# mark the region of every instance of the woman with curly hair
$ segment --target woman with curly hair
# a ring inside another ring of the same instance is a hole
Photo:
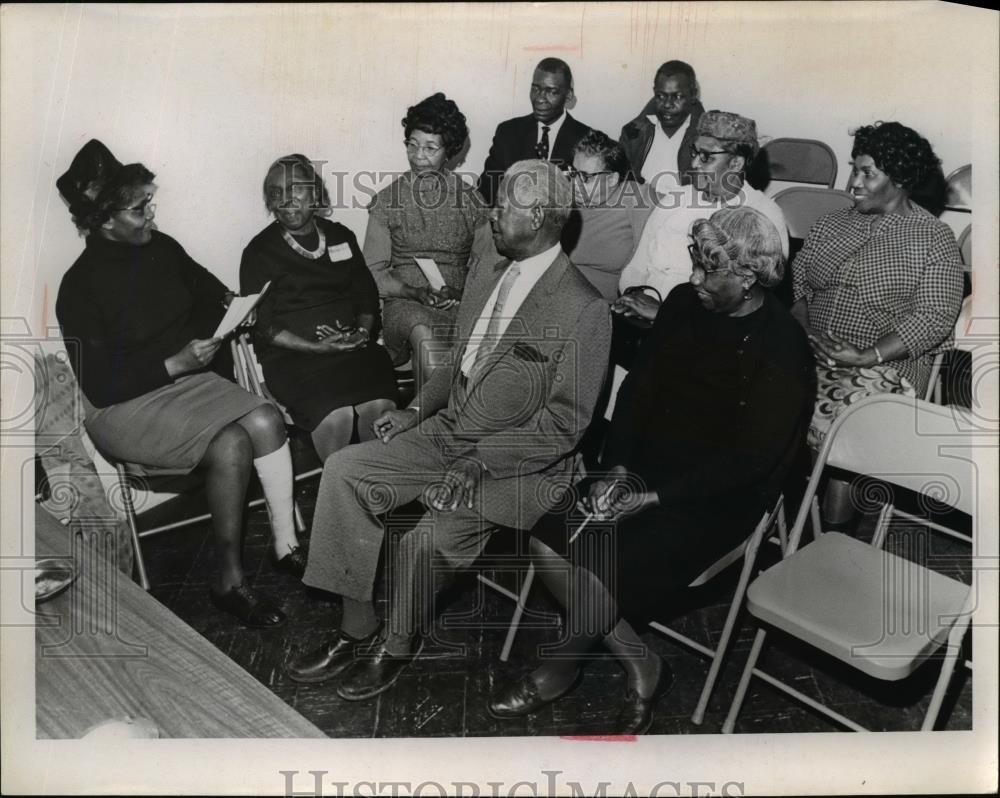
[[[448,346],[468,270],[471,251],[487,251],[491,241],[485,203],[472,185],[466,184],[447,167],[462,150],[468,136],[467,121],[455,103],[439,92],[410,107],[402,121],[409,170],[376,195],[369,206],[369,219],[363,252],[383,298],[384,341],[395,366],[403,365],[413,354],[414,375],[417,391],[432,369],[430,345]],[[446,285],[434,291],[414,258],[433,259]]]
[[[324,182],[309,159],[298,153],[280,158],[269,167],[263,185],[265,207],[276,219],[246,245],[240,267],[241,291],[257,294],[269,280],[270,288],[258,306],[255,333],[255,346],[269,390],[286,406],[296,425],[308,431],[321,460],[350,443],[356,422],[361,441],[372,437],[371,425],[383,412],[395,406],[396,383],[386,351],[374,341],[379,313],[377,291],[353,232],[343,225],[321,217],[330,215],[330,201]]]
[[[963,283],[959,249],[951,229],[910,198],[939,168],[939,161],[927,140],[898,122],[880,122],[859,128],[854,135],[852,176],[849,184],[855,206],[828,214],[815,223],[793,265],[794,305],[792,311],[807,330],[817,357],[818,399],[809,435],[810,445],[817,450],[840,410],[866,396],[881,392],[922,395],[927,385],[934,355],[950,345],[962,298]],[[851,518],[849,484],[832,479],[825,498],[826,521],[831,525],[845,524]]]

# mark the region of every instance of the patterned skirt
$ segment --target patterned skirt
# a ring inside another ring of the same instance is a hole
[[[885,364],[872,367],[833,367],[817,364],[817,399],[807,438],[808,445],[816,451],[820,448],[834,421],[845,408],[869,396],[882,393],[893,393],[913,397],[917,395],[912,384],[893,367]]]

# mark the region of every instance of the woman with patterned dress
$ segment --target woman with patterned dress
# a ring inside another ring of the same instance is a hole
[[[379,312],[377,291],[354,235],[346,226],[319,217],[330,213],[329,197],[324,183],[307,157],[295,153],[277,160],[269,169],[264,182],[265,204],[276,220],[253,239],[244,250],[240,270],[241,291],[245,294],[257,293],[270,281],[268,291],[258,306],[255,330],[255,347],[269,390],[287,409],[296,425],[309,432],[321,460],[350,443],[356,420],[360,440],[370,439],[372,422],[395,404],[396,384],[387,352],[374,341]]]
[[[433,368],[432,349],[447,349],[453,338],[458,309],[469,267],[470,253],[489,251],[492,242],[485,203],[477,191],[446,167],[461,151],[469,134],[465,118],[454,102],[439,92],[409,108],[403,123],[409,170],[373,197],[363,251],[383,299],[384,340],[395,367],[406,363],[412,355],[417,392]],[[446,285],[435,292],[415,259],[428,258],[435,262]]]
[[[880,392],[923,396],[935,354],[950,345],[961,304],[963,285],[960,254],[952,230],[911,199],[911,194],[935,173],[940,163],[926,139],[898,122],[879,123],[857,129],[852,154],[853,164],[850,189],[855,199],[854,207],[829,213],[815,223],[793,265],[794,303],[792,311],[809,333],[817,358],[818,398],[809,435],[809,445],[818,450],[837,415],[846,407],[867,396]],[[831,480],[825,499],[825,518],[830,525],[846,524],[851,514],[849,483]]]

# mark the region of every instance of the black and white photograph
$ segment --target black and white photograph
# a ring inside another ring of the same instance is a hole
[[[998,788],[998,235],[1000,16],[995,9],[932,0],[791,2],[4,4],[0,9],[0,353],[2,791],[6,794],[373,796],[995,794]]]

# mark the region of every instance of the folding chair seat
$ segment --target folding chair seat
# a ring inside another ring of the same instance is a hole
[[[977,428],[961,411],[895,395],[875,395],[847,409],[833,425],[817,459],[782,562],[763,572],[746,591],[747,610],[761,622],[722,731],[732,733],[752,676],[758,676],[786,694],[855,731],[865,731],[861,725],[756,667],[770,627],[799,639],[868,676],[889,682],[903,679],[942,647],[946,655],[922,726],[925,731],[934,727],[969,622],[975,593],[969,586],[918,563],[883,550],[893,510],[891,502],[883,506],[870,544],[835,532],[817,534],[816,539],[799,550],[799,542],[827,465],[878,479],[881,483],[911,491],[965,513],[975,521],[976,497],[970,431]],[[930,520],[907,516],[933,531],[947,531],[971,544],[971,539]]]

